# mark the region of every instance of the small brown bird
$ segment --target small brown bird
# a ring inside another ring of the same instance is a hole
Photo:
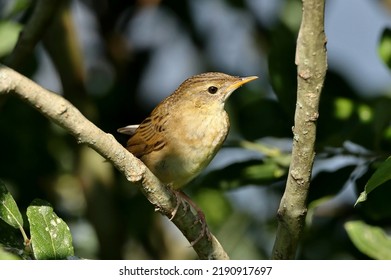
[[[172,94],[162,101],[140,125],[132,125],[118,129],[118,132],[130,135],[126,148],[143,162],[159,180],[176,190],[182,187],[195,177],[208,165],[222,145],[227,136],[230,124],[228,116],[224,108],[225,103],[232,92],[244,84],[257,79],[257,76],[243,77],[231,76],[223,73],[211,72],[193,76],[184,81]]]

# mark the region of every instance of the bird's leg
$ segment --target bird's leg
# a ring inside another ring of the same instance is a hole
[[[191,198],[181,191],[171,190],[173,191],[175,195],[177,200],[177,204],[174,210],[171,214],[172,215],[170,219],[171,220],[174,218],[181,203],[184,207],[184,208],[185,213],[188,209],[187,205],[184,202],[184,200],[189,203],[192,208],[197,212],[198,220],[197,222],[201,223],[201,227],[202,226],[200,235],[194,240],[190,243],[192,247],[193,246],[203,237],[207,234],[208,240],[211,240],[211,235],[209,230],[207,226],[205,216],[203,212],[191,199]]]
[[[174,209],[171,213],[171,218],[170,216],[169,220],[172,221],[174,217],[175,217],[180,205],[182,204],[183,207],[185,212],[188,210],[188,207],[184,202],[181,195],[181,192],[179,192],[175,190],[170,188],[171,192],[172,191],[176,198],[176,205]]]

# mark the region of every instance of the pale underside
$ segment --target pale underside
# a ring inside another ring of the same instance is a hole
[[[128,150],[143,161],[150,170],[164,183],[168,184],[175,189],[181,188],[201,172],[201,170],[207,166],[220,148],[226,137],[229,129],[229,122],[227,114],[223,108],[223,104],[219,102],[214,104],[208,104],[217,108],[204,107],[197,108],[197,116],[186,114],[168,113],[164,114],[154,111],[139,127],[135,126],[127,126],[128,130],[124,133],[134,134],[129,140],[127,146]],[[182,104],[181,112],[190,112],[184,106],[194,106],[193,102],[188,104]]]

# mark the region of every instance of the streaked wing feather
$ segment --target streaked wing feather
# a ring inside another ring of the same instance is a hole
[[[139,158],[154,151],[162,149],[165,145],[165,140],[162,133],[164,131],[165,119],[167,118],[167,114],[163,116],[159,114],[153,114],[144,120],[136,130],[133,136],[128,140],[127,145],[127,149],[134,155]]]

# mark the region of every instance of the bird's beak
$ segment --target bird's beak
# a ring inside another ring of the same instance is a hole
[[[258,78],[257,76],[251,76],[247,77],[242,77],[238,78],[238,80],[233,83],[232,84],[228,86],[227,91],[229,93],[233,92],[235,90],[241,86]]]

